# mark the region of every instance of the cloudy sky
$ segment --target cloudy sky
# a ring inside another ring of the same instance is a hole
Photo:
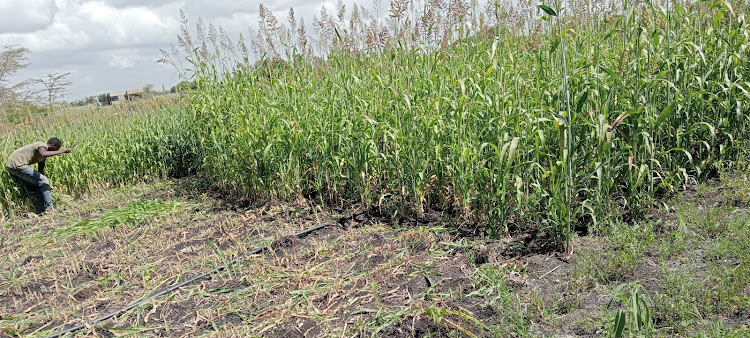
[[[284,22],[290,7],[294,8],[298,18],[303,17],[307,25],[311,23],[314,14],[319,13],[321,6],[326,6],[329,13],[333,13],[338,0],[320,1],[288,0],[258,1],[254,0],[186,0],[180,1],[136,0],[0,0],[0,46],[15,45],[29,48],[30,66],[17,74],[17,80],[39,78],[46,74],[71,72],[67,79],[73,84],[63,100],[72,101],[96,94],[142,87],[147,84],[153,84],[155,89],[168,88],[180,81],[173,66],[155,62],[162,57],[159,48],[169,50],[171,44],[176,44],[180,28],[179,9],[184,11],[192,27],[199,17],[213,25],[223,27],[232,39],[236,40],[240,32],[246,34],[248,27],[257,28],[258,17],[257,13],[260,2],[271,9],[279,20]],[[369,9],[373,0],[355,1]],[[349,9],[354,1],[345,1]],[[380,0],[387,7],[388,2]]]

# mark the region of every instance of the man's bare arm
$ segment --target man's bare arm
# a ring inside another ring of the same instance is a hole
[[[41,155],[47,157],[49,157],[57,155],[64,153],[71,153],[73,149],[69,148],[63,149],[55,151],[51,151],[49,150],[45,147],[39,147],[38,150]]]
[[[38,172],[43,175],[45,175],[44,170],[46,165],[46,161],[43,161],[38,163]]]

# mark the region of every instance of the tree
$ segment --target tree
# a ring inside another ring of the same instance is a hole
[[[72,83],[66,80],[66,77],[71,74],[70,72],[61,74],[59,73],[48,74],[41,78],[34,81],[40,83],[45,87],[47,93],[49,107],[58,99],[63,97],[68,86],[70,86]]]
[[[29,65],[27,55],[30,51],[26,48],[21,47],[14,45],[6,45],[0,53],[0,105],[1,105],[11,100],[15,100],[19,94],[22,88],[26,86],[29,82],[25,81],[17,84],[12,84],[11,81],[12,77],[19,71],[25,68]]]
[[[193,82],[184,80],[172,87],[171,86],[170,92],[174,93],[177,92],[187,91],[192,89],[193,90],[197,89],[197,85]]]
[[[146,84],[142,89],[144,93],[143,92],[144,97],[150,97],[154,96],[154,85],[152,84]]]
[[[83,106],[87,105],[94,104],[97,102],[97,96],[89,96],[76,101],[75,101],[70,104],[73,106]]]
[[[97,96],[97,100],[101,106],[109,104],[108,101],[108,94],[106,93],[102,93]]]

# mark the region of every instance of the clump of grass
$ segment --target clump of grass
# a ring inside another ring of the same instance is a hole
[[[631,226],[621,223],[614,224],[603,236],[601,243],[597,242],[597,251],[593,252],[586,251],[578,253],[578,257],[575,261],[570,274],[571,284],[575,290],[582,292],[591,288],[598,284],[608,284],[614,282],[622,282],[634,272],[637,267],[643,263],[644,253],[654,243],[655,239],[653,224],[647,222]]]
[[[108,227],[125,226],[135,226],[148,219],[171,212],[175,212],[179,208],[179,204],[172,202],[157,200],[155,201],[139,202],[135,202],[121,208],[111,210],[107,212],[101,217],[93,219],[86,219],[71,223],[65,227],[56,230],[57,234],[65,238],[74,237],[80,235],[87,235],[92,236],[97,234],[100,230]]]
[[[750,206],[750,175],[744,173],[737,177],[722,180],[723,186],[721,192],[722,200],[723,204],[736,207],[745,207]]]
[[[533,300],[527,305],[523,303],[513,291],[508,288],[506,281],[508,277],[508,273],[498,268],[491,265],[484,265],[477,270],[475,278],[477,285],[477,290],[474,294],[486,300],[487,304],[497,309],[498,313],[504,314],[499,318],[500,322],[493,326],[493,334],[498,335],[519,335],[523,336],[530,335],[534,319],[539,314],[535,311],[544,311],[539,308],[534,306]],[[530,297],[537,296],[533,293]]]
[[[624,309],[618,310],[611,327],[609,331],[611,336],[618,338],[622,337],[626,333],[630,336],[637,334],[647,337],[653,336],[655,331],[655,327],[653,319],[653,306],[647,290],[638,283],[628,283],[618,286],[613,292],[613,296],[608,304],[608,308],[616,301],[625,306]]]

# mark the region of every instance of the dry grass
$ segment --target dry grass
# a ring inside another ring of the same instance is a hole
[[[7,299],[0,314],[13,319],[3,325],[12,327],[5,332],[43,333],[62,324],[70,326],[122,307],[172,283],[210,269],[256,247],[270,244],[271,252],[230,267],[218,276],[187,287],[173,295],[161,298],[103,325],[117,328],[148,327],[163,335],[193,335],[213,330],[223,335],[241,331],[260,334],[293,330],[291,322],[300,318],[315,318],[315,335],[372,331],[374,324],[383,321],[376,314],[383,311],[423,316],[427,307],[439,304],[457,313],[463,313],[448,293],[452,278],[437,275],[459,276],[467,291],[472,289],[469,262],[463,258],[446,258],[441,238],[433,232],[421,230],[395,230],[367,222],[349,221],[357,228],[329,227],[303,240],[287,236],[330,218],[328,214],[286,205],[273,205],[243,211],[227,209],[220,202],[204,195],[185,197],[193,194],[165,183],[149,188],[143,186],[110,192],[103,198],[69,204],[57,213],[43,217],[29,216],[9,222],[0,232],[4,243],[13,243],[2,247],[2,298]],[[102,229],[94,235],[80,235],[66,239],[54,235],[78,219],[96,219],[134,203],[154,199],[173,201],[177,209],[133,225]],[[420,272],[428,267],[435,272],[430,287]],[[237,327],[233,316],[239,316],[242,325]],[[460,327],[458,318],[451,322],[451,327]],[[450,261],[464,261],[459,267]]]
[[[654,313],[656,331],[665,334],[712,334],[741,336],[746,333],[748,279],[731,273],[731,268],[748,260],[745,254],[721,258],[747,244],[746,205],[736,208],[723,192],[747,180],[747,175],[738,175],[720,183],[725,188],[703,187],[672,214],[657,214],[655,221],[635,226],[611,226],[610,232],[573,239],[574,256],[534,252],[530,236],[499,241],[457,236],[455,232],[441,227],[435,218],[426,226],[384,224],[362,213],[299,239],[291,234],[343,215],[324,212],[308,205],[270,204],[240,209],[206,192],[202,185],[189,180],[171,181],[107,191],[100,197],[64,203],[56,213],[41,217],[31,215],[6,221],[0,228],[0,299],[0,334],[47,335],[55,328],[70,327],[126,306],[174,283],[211,269],[257,247],[268,246],[270,250],[229,266],[226,270],[136,308],[122,315],[80,331],[87,335],[133,334],[139,336],[280,336],[303,337],[404,336],[487,336],[604,335],[611,331],[611,321],[620,304],[606,308],[618,285],[631,282],[641,284]],[[99,220],[146,201],[163,201],[174,207],[132,224],[122,222],[91,235],[64,238],[55,234],[82,219]],[[713,285],[732,291],[722,296],[679,290],[707,290]],[[697,304],[702,319],[692,318],[685,304]],[[671,225],[682,217],[690,222],[681,227]],[[691,246],[675,247],[682,235]],[[713,230],[719,225],[726,230],[726,236]],[[716,215],[706,212],[716,203]],[[684,327],[672,325],[681,319]],[[694,202],[705,207],[692,208]]]

